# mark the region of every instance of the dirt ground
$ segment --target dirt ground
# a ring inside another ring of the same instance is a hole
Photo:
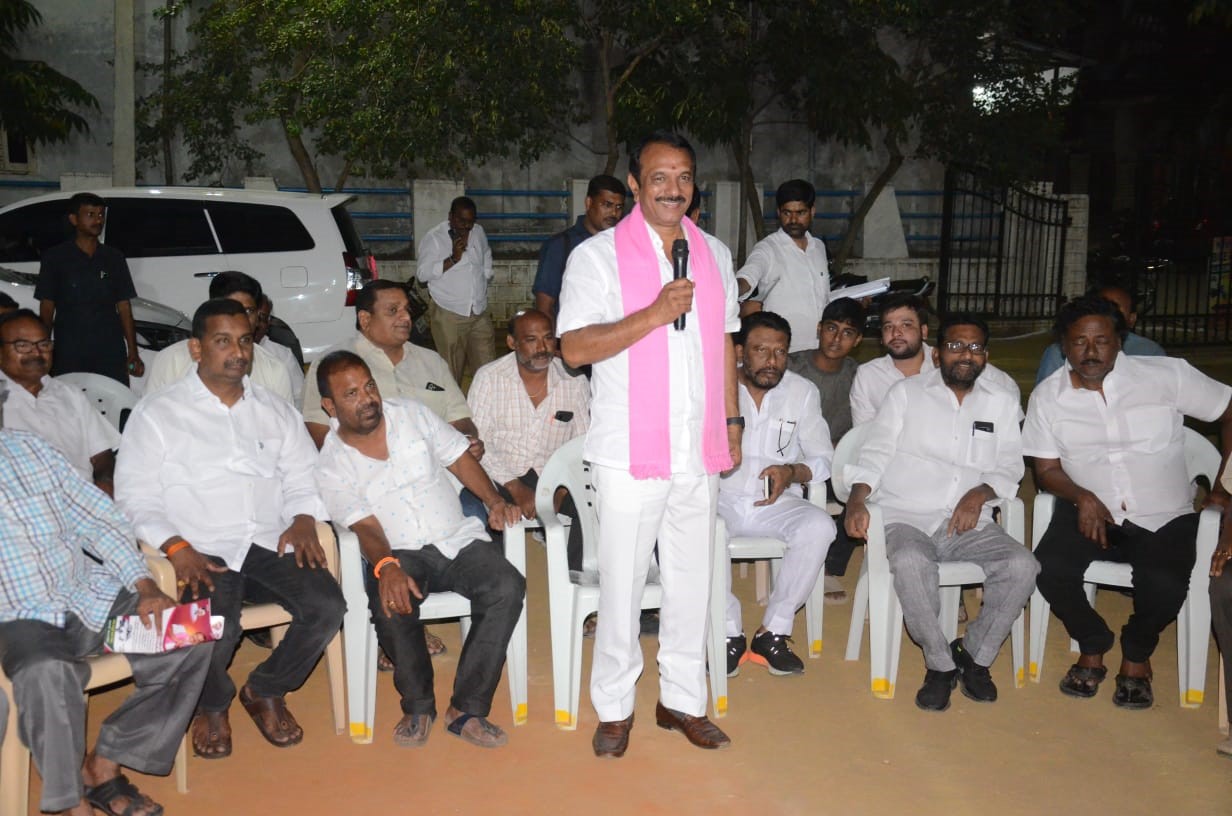
[[[826,606],[824,652],[798,677],[778,678],[749,663],[730,684],[730,714],[719,723],[733,738],[732,748],[714,753],[694,749],[680,735],[655,728],[653,710],[658,692],[653,638],[643,638],[647,669],[639,685],[631,748],[621,761],[597,761],[589,749],[596,718],[588,699],[590,640],[584,654],[579,728],[573,733],[554,727],[544,555],[541,547],[528,541],[529,645],[529,722],[513,729],[504,680],[494,700],[493,719],[511,732],[507,748],[486,752],[454,739],[438,724],[424,749],[397,749],[389,737],[400,712],[389,674],[379,676],[375,742],[360,746],[333,732],[323,665],[289,701],[307,734],[304,744],[284,751],[266,744],[239,706],[233,707],[235,754],[221,761],[190,759],[189,795],[176,794],[173,779],[134,775],[135,781],[176,815],[408,812],[431,814],[710,814],[743,812],[770,814],[1062,814],[1096,812],[1182,816],[1232,813],[1232,761],[1216,756],[1216,654],[1212,640],[1204,706],[1192,710],[1178,707],[1175,626],[1165,631],[1154,661],[1156,706],[1143,712],[1122,711],[1111,704],[1111,680],[1092,701],[1061,696],[1056,686],[1071,659],[1063,626],[1051,620],[1042,682],[1013,688],[1008,642],[992,671],[1001,693],[996,704],[975,704],[955,691],[953,707],[943,714],[922,713],[912,703],[924,671],[920,651],[905,637],[895,700],[879,700],[870,694],[867,633],[860,661],[842,660],[852,606]],[[1026,396],[1045,337],[1038,336],[993,343],[993,360],[1017,378]],[[450,651],[435,660],[438,707],[445,709],[460,647],[458,626],[437,625]],[[1182,353],[1225,383],[1232,378],[1232,362],[1223,348]],[[733,584],[743,601],[746,630],[756,629],[759,616],[751,571]],[[1115,627],[1129,615],[1129,599],[1115,592],[1102,591],[1097,605]],[[91,724],[96,727],[129,691],[124,687],[90,697]],[[259,648],[245,642],[231,670],[239,680],[264,656]],[[843,582],[853,589],[862,553],[858,551]],[[875,339],[868,338],[861,358],[875,356]],[[38,776],[32,773],[32,802],[37,808]]]

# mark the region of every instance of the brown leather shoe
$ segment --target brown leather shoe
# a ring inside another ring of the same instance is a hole
[[[729,746],[731,742],[728,736],[704,716],[695,717],[667,708],[660,701],[656,706],[656,722],[659,727],[669,730],[679,730],[695,746],[706,749],[717,749]]]
[[[605,757],[618,758],[624,755],[628,747],[629,737],[634,718],[632,714],[628,718],[618,721],[600,722],[592,740],[592,745],[595,755],[601,758]]]

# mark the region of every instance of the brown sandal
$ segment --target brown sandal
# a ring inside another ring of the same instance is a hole
[[[207,712],[198,710],[191,724],[191,739],[194,751],[202,759],[220,759],[229,756],[232,752],[231,730],[227,711]]]
[[[280,748],[292,746],[302,742],[304,732],[286,706],[284,697],[254,697],[247,684],[240,691],[239,700],[251,717],[262,735],[273,745]]]

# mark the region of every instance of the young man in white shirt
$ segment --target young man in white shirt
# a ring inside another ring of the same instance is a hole
[[[825,243],[810,233],[815,210],[815,188],[803,179],[794,179],[781,184],[776,193],[776,205],[780,229],[758,242],[751,251],[746,262],[737,275],[738,293],[757,308],[777,313],[786,319],[792,328],[792,353],[817,348],[816,328],[830,299],[830,284]]]
[[[273,304],[269,296],[263,293],[259,302],[254,333],[257,346],[267,351],[285,367],[290,380],[292,396],[291,403],[296,406],[302,406],[305,380],[304,370],[295,352],[289,347],[272,339],[269,333],[271,322]]]
[[[255,334],[258,321],[258,310],[263,294],[259,281],[246,274],[236,271],[224,271],[212,278],[209,287],[209,298],[228,298],[241,304]],[[189,349],[190,340],[183,340],[161,350],[154,358],[144,384],[144,394],[152,394],[185,377],[191,372],[194,360]],[[252,381],[291,403],[293,397],[291,379],[284,365],[270,352],[259,346],[254,346],[249,371]],[[291,404],[298,406],[298,401]]]
[[[47,328],[32,310],[19,310],[0,317],[0,387],[9,382],[9,397],[6,407],[6,426],[38,434],[64,455],[78,472],[109,495],[113,494],[114,450],[119,446],[120,434],[87,400],[79,388],[68,385],[49,376],[53,353],[53,345]]]
[[[935,369],[933,349],[927,345],[929,310],[923,299],[911,294],[895,294],[885,298],[879,306],[882,344],[887,350],[886,355],[860,365],[852,385],[850,398],[853,424],[860,425],[873,419],[890,388],[899,381]],[[982,374],[985,384],[1004,389],[1017,401],[1021,399],[1019,388],[1012,378],[991,364],[986,364]]]
[[[126,426],[116,468],[116,500],[142,540],[162,549],[174,567],[184,600],[209,597],[213,613],[226,619],[222,638],[216,642],[191,734],[195,751],[204,758],[222,758],[232,752],[228,711],[236,688],[226,671],[241,635],[239,622],[243,601],[278,602],[293,618],[284,640],[249,676],[238,697],[264,737],[278,748],[300,743],[304,732],[287,708],[284,697],[303,683],[340,627],[345,606],[338,584],[325,569],[325,555],[316,533],[316,522],[327,517],[313,478],[317,455],[296,408],[248,379],[253,350],[252,327],[243,305],[222,297],[205,303],[195,312],[190,347],[197,370],[139,403]]]
[[[816,388],[803,377],[786,370],[792,329],[786,320],[773,312],[757,311],[745,316],[735,341],[738,363],[740,411],[746,422],[740,467],[720,481],[718,512],[725,522],[729,536],[766,536],[786,541],[787,547],[759,629],[754,634],[749,651],[752,661],[765,664],[772,675],[803,674],[804,664],[788,646],[797,609],[803,606],[820,573],[828,549],[835,536],[835,524],[825,510],[804,498],[801,485],[810,484],[822,490],[834,452]],[[727,673],[734,677],[745,655],[746,644],[739,601],[730,590],[730,562],[726,571],[728,585],[727,618]]]
[[[461,382],[468,365],[473,371],[494,358],[494,329],[488,309],[488,285],[493,276],[492,256],[483,228],[476,223],[476,207],[472,198],[461,196],[453,200],[447,220],[427,231],[417,252],[417,279],[427,284],[431,298],[429,317],[433,339],[438,350],[448,363],[454,379]]]
[[[526,581],[490,540],[481,521],[465,515],[447,473],[451,473],[479,497],[488,510],[487,523],[500,531],[519,520],[520,510],[502,499],[478,461],[468,453],[469,441],[419,402],[392,400],[383,404],[378,386],[364,362],[352,352],[337,351],[323,357],[316,376],[326,410],[333,419],[316,471],[316,481],[334,520],[356,532],[367,565],[365,581],[378,638],[394,664],[394,682],[402,698],[403,717],[394,730],[395,744],[413,748],[425,744],[436,716],[432,667],[415,604],[433,591],[454,591],[471,600],[473,625],[459,657],[453,696],[443,721],[450,732],[479,747],[497,747],[508,742],[505,732],[487,719],[509,641],[522,609]]]
[[[915,702],[923,710],[943,711],[949,707],[951,691],[961,678],[963,694],[978,702],[995,702],[998,693],[988,670],[1034,588],[1038,566],[1028,550],[992,521],[992,501],[1015,496],[1024,471],[1019,423],[1020,406],[1009,393],[986,383],[988,326],[967,314],[952,314],[941,321],[938,346],[932,353],[935,369],[892,386],[877,414],[857,463],[847,473],[852,489],[846,512],[846,530],[852,537],[866,537],[869,520],[866,500],[875,500],[883,510],[887,556],[908,631],[924,652],[926,675]],[[961,637],[948,645],[937,616],[940,607],[937,562],[970,561],[979,564],[986,574],[983,608]]]
[[[1202,374],[1182,359],[1125,355],[1122,349],[1127,321],[1115,303],[1099,297],[1084,297],[1066,304],[1058,313],[1056,329],[1067,364],[1040,383],[1031,395],[1024,431],[1024,454],[1034,457],[1035,484],[1057,497],[1053,518],[1034,553],[1041,565],[1038,588],[1079,646],[1081,655],[1059,684],[1063,694],[1092,698],[1107,673],[1103,659],[1117,639],[1102,617],[1090,606],[1083,589],[1083,574],[1093,559],[1123,561],[1133,565],[1133,613],[1121,631],[1122,658],[1112,702],[1123,708],[1149,708],[1153,703],[1150,659],[1161,631],[1175,619],[1185,599],[1194,562],[1198,521],[1185,462],[1183,416],[1220,423],[1225,447],[1232,441],[1232,389]]]

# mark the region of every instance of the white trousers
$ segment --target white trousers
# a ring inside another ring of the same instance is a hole
[[[788,544],[769,598],[761,626],[774,634],[790,636],[797,610],[803,606],[816,583],[829,548],[836,536],[836,528],[832,519],[824,509],[799,496],[784,494],[772,505],[754,506],[758,498],[720,493],[719,512],[727,527],[729,537],[742,536],[776,538]],[[740,603],[731,590],[730,553],[725,577],[728,593],[726,609],[726,633],[729,638],[744,633]]]
[[[657,540],[662,599],[659,634],[660,701],[667,707],[695,717],[704,715],[707,703],[705,645],[718,478],[706,475],[677,475],[665,480],[637,480],[624,470],[593,464],[591,473],[596,495],[600,597],[590,686],[592,703],[602,722],[623,720],[633,713],[636,683],[643,670],[639,620],[644,587]]]

